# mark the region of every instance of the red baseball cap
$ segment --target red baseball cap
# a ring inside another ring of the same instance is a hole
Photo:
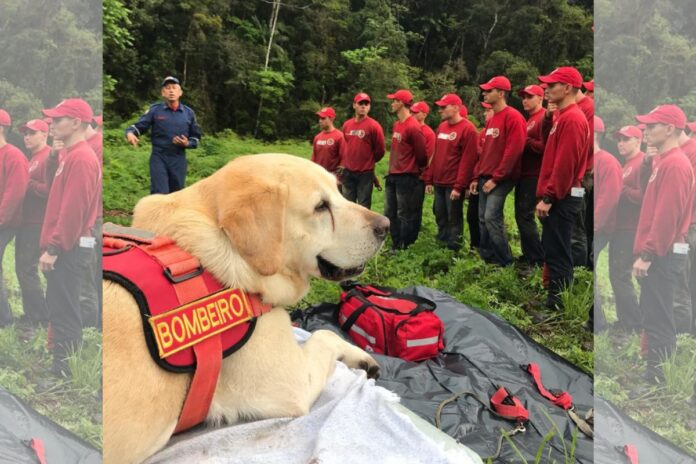
[[[581,74],[576,68],[568,66],[557,68],[547,75],[539,76],[538,78],[541,82],[549,84],[558,83],[567,84],[577,88],[581,88],[583,84],[583,80]]]
[[[8,112],[3,109],[0,109],[0,126],[11,126],[12,121],[10,116]]]
[[[540,86],[543,90],[544,88],[544,90],[548,88],[548,84],[546,83],[541,83]]]
[[[602,119],[599,117],[595,115],[594,118],[594,132],[599,133],[605,133],[605,127]]]
[[[421,112],[426,114],[430,114],[430,109],[426,102],[422,101],[420,101],[412,105],[410,109],[412,113]]]
[[[692,132],[696,132],[696,121],[692,122],[687,124],[687,128]]]
[[[486,83],[479,85],[479,87],[483,90],[500,89],[498,90],[511,91],[511,86],[510,82],[508,78],[504,76],[495,76]]]
[[[93,118],[94,122],[99,126],[103,126],[103,115],[98,115]]]
[[[40,119],[34,119],[29,121],[19,128],[19,132],[24,133],[28,130],[44,132],[48,132],[49,130],[48,124],[44,121]]]
[[[583,83],[583,87],[589,92],[594,92],[594,81],[592,80]]]
[[[455,94],[452,93],[443,95],[441,99],[435,102],[436,105],[442,107],[449,105],[462,105],[462,101],[460,97]]]
[[[47,124],[51,125],[53,121],[52,118],[48,117],[44,117],[43,119],[42,117],[42,121],[43,121]]]
[[[460,109],[459,113],[461,117],[466,118],[468,117],[468,110],[466,106],[462,104],[460,107]]]
[[[640,128],[636,126],[632,125],[627,125],[629,126],[624,126],[613,134],[614,138],[617,139],[622,136],[632,138],[636,138],[640,140],[642,139],[642,132]]]
[[[637,121],[646,124],[654,124],[658,123],[674,125],[677,129],[684,129],[686,125],[686,117],[683,111],[676,104],[659,105],[647,114],[635,116]]]
[[[637,127],[642,131],[643,131],[647,128],[646,124],[641,123],[636,126]]]
[[[316,112],[316,116],[317,115],[321,118],[327,117],[331,118],[335,118],[336,114],[333,108],[329,107],[325,107],[320,110],[320,111]]]
[[[361,101],[366,101],[371,102],[371,100],[370,96],[366,93],[361,92],[361,93],[356,94],[354,98],[354,103],[357,103]]]
[[[413,100],[413,94],[408,90],[401,89],[393,93],[387,95],[387,98],[394,100],[399,100],[406,104],[411,104]]]
[[[532,95],[540,96],[544,97],[544,90],[541,86],[537,85],[529,85],[521,89],[517,92],[518,96],[521,96],[525,94]]]
[[[64,100],[58,104],[55,108],[42,110],[44,115],[52,118],[69,117],[77,119],[83,122],[90,123],[93,119],[93,113],[92,109],[88,103],[82,99],[76,98],[73,98]]]

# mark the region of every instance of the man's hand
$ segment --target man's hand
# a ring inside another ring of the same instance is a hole
[[[461,198],[461,192],[455,189],[454,188],[451,192],[450,196],[450,200],[455,201]]]
[[[477,195],[478,193],[478,181],[475,180],[471,182],[469,189],[470,195]]]
[[[482,188],[483,192],[487,194],[491,192],[492,190],[496,188],[497,184],[491,179],[484,184]]]
[[[633,264],[633,275],[638,278],[639,277],[647,277],[649,269],[651,265],[651,262],[645,261],[639,257]]]
[[[432,185],[426,185],[425,189],[425,193],[428,194],[433,194],[433,192],[434,190]]]
[[[541,218],[545,218],[549,216],[549,212],[552,206],[552,204],[548,204],[542,201],[539,201],[536,207],[536,213],[537,217]]]
[[[56,155],[62,150],[65,148],[65,144],[64,144],[63,140],[55,138],[54,139],[52,145],[52,152],[56,154]]]
[[[183,135],[175,136],[172,140],[172,142],[177,145],[184,147],[188,147],[189,145],[189,141],[188,139],[185,135],[181,134]]]
[[[139,140],[137,136],[132,132],[128,132],[126,135],[126,138],[127,140],[132,146],[137,147]]]
[[[657,148],[654,146],[649,145],[646,147],[646,151],[645,153],[646,157],[652,158],[653,157],[659,155]]]
[[[54,266],[58,256],[52,256],[47,253],[49,252],[44,252],[40,258],[39,263],[39,268],[43,273],[49,272],[54,270]]]

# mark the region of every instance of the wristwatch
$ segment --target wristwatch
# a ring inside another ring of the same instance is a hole
[[[58,256],[59,252],[59,248],[53,245],[49,245],[46,251],[48,255],[53,256]]]
[[[654,256],[652,253],[646,252],[641,252],[640,255],[640,259],[645,262],[650,262],[652,261]]]
[[[552,198],[550,196],[546,195],[545,194],[542,198],[542,202],[546,204],[552,204],[553,202]]]

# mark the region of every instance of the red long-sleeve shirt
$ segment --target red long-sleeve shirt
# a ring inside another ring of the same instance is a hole
[[[420,175],[427,165],[428,159],[425,138],[419,124],[413,116],[409,116],[404,122],[399,121],[395,121],[393,127],[392,139],[389,162],[389,174],[411,174]]]
[[[589,144],[586,169],[587,174],[593,170],[594,162],[594,152],[593,148],[594,140],[594,100],[586,96],[576,104],[581,109],[587,120],[590,129],[589,136]]]
[[[22,207],[29,180],[28,163],[27,159],[21,151],[15,146],[10,144],[6,144],[0,150],[0,229],[19,226],[21,223],[22,211]]]
[[[609,234],[615,230],[616,224],[617,207],[621,195],[623,184],[623,175],[621,166],[617,159],[609,153],[603,150],[600,150],[594,153],[595,164],[594,169],[594,231]]]
[[[694,194],[694,177],[689,160],[683,153],[680,148],[675,148],[662,154],[650,177],[644,196],[633,251],[634,255],[638,256],[642,253],[647,253],[659,256],[664,256],[672,251],[674,243],[683,242],[688,231]]]
[[[529,115],[526,126],[527,132],[527,136],[521,162],[521,178],[534,178],[538,177],[540,173],[545,143],[542,134],[543,119],[545,114],[545,110],[542,106],[537,112]]]
[[[334,174],[341,163],[342,157],[345,151],[345,140],[341,131],[337,129],[328,132],[322,131],[314,137],[311,161],[320,165],[330,172]]]
[[[579,187],[581,180],[585,174],[589,139],[589,126],[584,115],[574,103],[561,110],[550,131],[545,147],[537,190],[537,197],[547,196],[554,200],[560,200],[570,194],[572,187]]]
[[[28,168],[29,174],[29,182],[23,206],[23,214],[22,223],[27,225],[32,224],[42,224],[45,212],[50,185],[46,179],[46,174],[47,160],[52,148],[46,145],[45,147],[32,155]]]
[[[69,147],[65,152],[60,161],[54,177],[48,199],[44,221],[41,233],[40,246],[42,250],[46,250],[49,246],[54,247],[62,251],[69,251],[79,244],[80,236],[91,236],[91,229],[95,223],[101,201],[100,193],[101,189],[101,169],[96,155],[85,141],[81,141]]]
[[[690,137],[684,144],[680,146],[681,149],[690,161],[693,171],[696,176],[696,140]],[[691,212],[691,216],[690,225],[696,225],[696,200],[694,200],[693,205]]]
[[[438,127],[434,154],[431,162],[424,175],[426,185],[434,185],[444,187],[452,187],[461,192],[467,188],[473,177],[473,168],[476,161],[479,141],[478,131],[468,119],[463,119],[455,124],[450,124],[447,120]]]
[[[480,157],[475,168],[476,177],[485,176],[491,176],[493,181],[497,183],[507,179],[517,180],[520,176],[521,166],[521,159],[527,135],[525,118],[515,109],[509,106],[494,114],[486,125],[483,144]]]
[[[97,156],[97,157],[101,166],[103,163],[103,134],[98,131],[86,140],[89,145]]]
[[[623,185],[618,207],[617,209],[616,230],[635,231],[637,227],[643,198],[643,192],[640,181],[641,167],[644,156],[644,152],[639,152],[632,158],[626,161],[622,169]]]
[[[343,167],[354,172],[366,172],[374,170],[375,164],[381,160],[385,153],[385,141],[383,129],[379,123],[368,116],[357,122],[354,117],[344,122],[342,128],[346,144],[345,155],[343,161]]]
[[[426,124],[422,124],[420,127],[425,139],[427,156],[429,161],[431,159],[434,153],[436,140],[436,135],[432,128]]]

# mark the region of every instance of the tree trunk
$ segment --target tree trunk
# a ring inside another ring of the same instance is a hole
[[[263,71],[267,71],[269,63],[273,40],[276,28],[280,6],[280,0],[274,0],[271,18],[269,22],[270,32]],[[256,121],[253,135],[256,139],[260,123],[260,118],[263,105],[263,97],[261,96],[259,101],[259,105],[257,111]]]

